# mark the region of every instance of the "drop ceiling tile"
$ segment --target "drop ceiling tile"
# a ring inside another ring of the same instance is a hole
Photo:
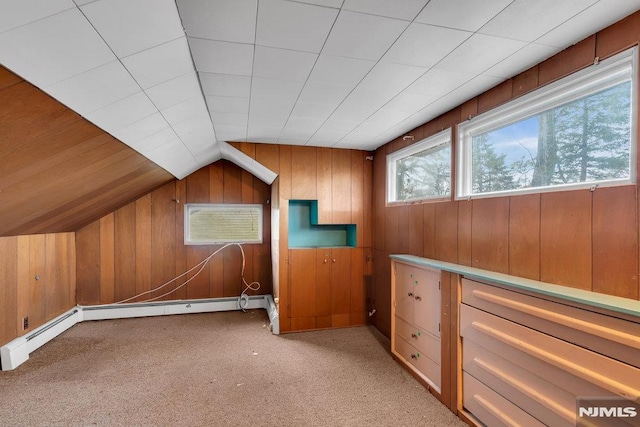
[[[158,112],[156,108],[144,92],[140,91],[128,97],[86,115],[87,119],[94,123],[103,129],[109,131],[113,131],[119,129]]]
[[[375,96],[382,99],[383,97],[387,101],[406,88],[423,75],[427,70],[426,68],[381,62],[380,61],[355,89],[350,96],[364,92],[375,92]]]
[[[247,114],[249,110],[249,98],[219,96],[206,96],[206,99],[209,111],[214,112]]]
[[[178,0],[177,4],[185,31],[192,37],[223,41],[254,44],[257,7],[257,0]]]
[[[311,131],[315,132],[323,123],[325,120],[321,118],[314,117],[310,117],[296,116],[294,113],[289,117],[285,127],[285,129],[292,130]]]
[[[481,34],[474,34],[438,64],[438,68],[452,71],[479,74],[524,47],[527,43],[520,41]]]
[[[250,112],[249,119],[249,123],[248,128],[250,133],[252,128],[275,128],[282,129],[285,125],[288,119],[288,115],[283,115],[277,116],[273,113],[265,114],[259,114]]]
[[[256,45],[275,47],[310,52],[319,53],[336,18],[339,10],[324,7],[280,0],[261,0],[259,4],[256,41]]]
[[[324,54],[371,60],[379,60],[387,50],[396,40],[409,24],[408,22],[389,18],[346,11],[342,11],[339,16],[323,49]],[[370,30],[375,28],[375,32]]]
[[[132,143],[132,147],[145,152],[149,154],[160,147],[164,145],[182,144],[175,132],[170,126],[136,141]]]
[[[123,59],[122,62],[143,89],[151,87],[194,70],[193,64],[186,39],[183,37],[135,54]]]
[[[346,86],[353,87],[360,82],[376,63],[375,61],[366,60],[321,54],[318,59],[308,81],[313,83],[317,83],[340,86]]]
[[[356,128],[361,122],[359,121],[351,121],[343,120],[339,117],[331,117],[324,123],[323,123],[318,132],[327,132],[342,133],[346,134]]]
[[[419,94],[406,92],[401,92],[390,101],[383,108],[406,113],[414,113],[427,106],[438,98],[431,96],[427,96]]]
[[[158,112],[133,123],[115,131],[114,131],[113,135],[125,143],[131,146],[136,142],[161,131],[168,128],[169,125],[164,117]]]
[[[316,118],[323,121],[329,117],[339,104],[325,104],[302,102],[297,102],[291,114],[298,117],[303,117]]]
[[[200,86],[195,73],[188,73],[145,90],[149,97],[159,110],[162,110],[190,99],[201,94]]]
[[[415,18],[429,0],[396,0],[392,1],[384,0],[345,0],[342,9],[351,11],[360,12],[376,15],[411,21]]]
[[[299,102],[304,102],[326,104],[332,104],[334,107],[344,100],[347,95],[351,92],[352,88],[347,86],[340,86],[307,82],[300,95]]]
[[[251,90],[251,77],[223,74],[218,74],[199,72],[200,81],[204,95],[219,96],[244,97],[249,97]]]
[[[640,1],[636,0],[631,1],[627,0],[600,0],[572,18],[537,39],[536,43],[562,48],[574,44],[592,34],[616,22],[620,19],[634,12],[640,8]]]
[[[286,137],[280,136],[278,139],[278,144],[295,145],[300,145],[298,146],[306,145],[308,138],[304,138]]]
[[[340,8],[342,5],[344,0],[297,0],[298,2],[322,6],[337,8]]]
[[[464,31],[416,23],[412,23],[408,28],[392,46],[383,57],[381,61],[424,67],[430,67],[436,64],[459,45],[472,35],[472,33]]]
[[[247,126],[239,126],[221,125],[219,126],[215,126],[215,132],[217,140],[224,141],[246,141]]]
[[[33,0],[29,1],[19,0],[5,0],[1,2],[2,15],[0,13],[0,33],[41,19],[75,7],[75,4],[70,0]]]
[[[510,78],[550,57],[559,51],[559,48],[543,45],[531,43],[494,66],[482,73],[485,75],[506,78]]]
[[[383,107],[372,115],[366,120],[361,123],[352,133],[359,134],[364,134],[376,136],[382,133],[407,118],[409,114],[405,112],[396,111],[390,108]]]
[[[212,112],[210,115],[212,119],[214,127],[215,129],[219,126],[233,126],[246,128],[248,121],[248,114],[228,113],[224,113]]]
[[[261,116],[285,117],[288,117],[295,103],[295,100],[281,99],[275,98],[271,99],[261,98],[252,98],[250,102],[249,113],[251,118],[256,115]]]
[[[450,71],[437,68],[432,68],[408,87],[405,91],[406,93],[417,94],[436,99],[448,93],[452,90],[460,86],[474,77],[475,74]]]
[[[253,63],[254,49],[253,45],[189,38],[189,43],[196,68],[198,72],[251,76]]]
[[[83,12],[117,56],[121,58],[184,36],[184,32],[174,0],[138,0],[134,2],[127,0],[101,0],[81,6]]]
[[[319,55],[313,53],[303,52],[281,49],[260,46],[256,46],[253,69],[253,76],[276,79],[302,81],[306,81]]]
[[[514,0],[484,0],[480,2],[464,0],[431,0],[414,21],[422,23],[475,32],[489,21],[497,14],[510,4]]]
[[[309,139],[308,144],[310,145],[322,147],[332,147],[343,138],[347,135],[347,132],[334,132],[330,131],[320,130]]]
[[[78,9],[74,8],[60,13],[0,34],[0,56],[2,64],[33,84],[39,87],[45,87],[112,61],[116,59],[104,42],[83,16]]]
[[[80,114],[85,115],[134,94],[141,89],[118,60],[106,64],[47,87],[43,89],[58,100]]]
[[[247,140],[254,142],[273,143],[277,143],[279,136],[281,132],[281,128],[277,127],[264,126],[254,125],[249,125],[247,133]]]
[[[251,98],[276,99],[280,99],[295,102],[303,86],[303,82],[287,80],[279,80],[254,77],[252,81]]]
[[[530,42],[535,40],[554,28],[582,11],[598,0],[566,0],[562,1],[552,0],[540,0],[533,2],[529,0],[516,0],[479,30],[480,33]]]
[[[206,117],[206,121],[200,118],[191,118],[174,125],[172,127],[175,132],[184,144],[188,147],[196,147],[206,143],[213,144],[216,140],[212,123],[208,117]]]
[[[211,120],[204,101],[201,96],[197,96],[188,100],[162,110],[161,112],[170,125],[175,125],[191,119],[205,120],[210,123]]]

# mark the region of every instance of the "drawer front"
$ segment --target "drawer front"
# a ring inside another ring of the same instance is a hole
[[[395,321],[395,331],[396,335],[402,338],[413,346],[418,350],[425,354],[435,362],[440,363],[441,357],[441,347],[439,338],[436,337],[415,326],[408,323],[396,316]]]
[[[460,333],[464,341],[470,340],[501,356],[510,355],[508,360],[541,377],[546,378],[556,385],[563,386],[556,377],[558,373],[567,373],[569,377],[576,377],[579,381],[573,381],[574,385],[586,382],[613,394],[634,400],[640,397],[640,369],[533,330],[469,306],[462,304],[460,308]],[[578,391],[578,395],[585,396],[585,392]],[[531,364],[532,359],[535,363]]]
[[[564,426],[568,427],[575,426],[576,420],[575,408],[576,404],[576,396],[556,385],[493,353],[470,340],[463,340],[463,369],[468,373],[502,396],[506,397],[513,403],[545,424],[550,426],[559,427]]]
[[[403,339],[396,335],[394,342],[395,344],[394,352],[421,373],[424,378],[440,393],[441,381],[441,366],[431,359],[425,354],[421,352]]]
[[[394,300],[395,314],[400,317],[411,323],[413,322],[414,313],[415,291],[416,283],[412,276],[414,268],[401,263],[394,263],[395,267],[395,272],[394,276],[395,280],[395,295],[393,296]]]
[[[509,290],[469,280],[462,279],[462,299],[463,303],[473,306],[558,338],[609,356],[640,368],[640,323],[633,322],[578,308]]]
[[[465,372],[463,374],[463,406],[484,424],[488,426],[495,427],[503,426],[508,427],[518,426],[529,427],[542,427],[546,424],[544,424],[489,388],[469,374]]]
[[[414,292],[415,296],[414,315],[414,323],[434,335],[440,337],[441,301],[441,295],[439,287],[440,279],[440,272],[436,270],[417,270],[414,274],[416,285]]]

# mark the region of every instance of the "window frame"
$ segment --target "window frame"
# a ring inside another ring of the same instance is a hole
[[[454,192],[453,183],[453,152],[454,148],[452,134],[452,128],[450,127],[429,137],[387,155],[386,160],[386,169],[387,173],[386,186],[386,206],[409,204],[423,202],[431,202],[451,200]],[[449,161],[449,176],[450,194],[446,196],[423,197],[403,200],[392,200],[396,195],[396,162],[405,158],[416,154],[445,144],[449,145],[451,155]]]
[[[184,245],[219,245],[231,243],[250,244],[262,244],[264,238],[263,229],[264,209],[262,204],[234,204],[212,203],[188,203],[184,205]],[[194,210],[214,210],[218,209],[223,210],[240,209],[238,208],[253,209],[258,208],[258,217],[257,221],[258,225],[257,235],[260,237],[256,239],[223,239],[201,240],[193,240],[191,234],[190,220],[191,218],[190,213]]]
[[[638,100],[638,47],[634,47],[600,62],[596,60],[593,65],[572,74],[461,123],[457,127],[455,190],[455,200],[464,200],[480,198],[526,194],[621,185],[632,185],[636,184]],[[628,80],[629,74],[631,78],[629,168],[629,178],[623,178],[519,189],[487,192],[476,194],[472,193],[472,137],[524,120],[544,111],[590,95]]]

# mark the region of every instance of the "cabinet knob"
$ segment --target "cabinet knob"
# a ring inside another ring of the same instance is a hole
[[[328,261],[329,260],[325,259],[324,258],[323,263],[327,263]]]
[[[411,333],[411,338],[417,339],[418,336],[414,333]]]
[[[408,295],[409,297],[413,297],[415,295],[413,293],[409,292]]]
[[[332,262],[335,263],[336,263],[336,259],[333,259]]]
[[[420,301],[422,300],[420,296],[415,296],[415,300]]]
[[[411,354],[411,358],[415,360],[416,360],[418,356],[415,354]]]

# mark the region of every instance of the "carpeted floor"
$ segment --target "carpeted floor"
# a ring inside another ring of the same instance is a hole
[[[187,315],[80,323],[31,355],[30,360],[13,371],[0,372],[0,426],[297,426],[465,426],[392,359],[387,350],[386,338],[372,327],[362,327],[274,336],[266,328],[268,321],[265,310]]]

